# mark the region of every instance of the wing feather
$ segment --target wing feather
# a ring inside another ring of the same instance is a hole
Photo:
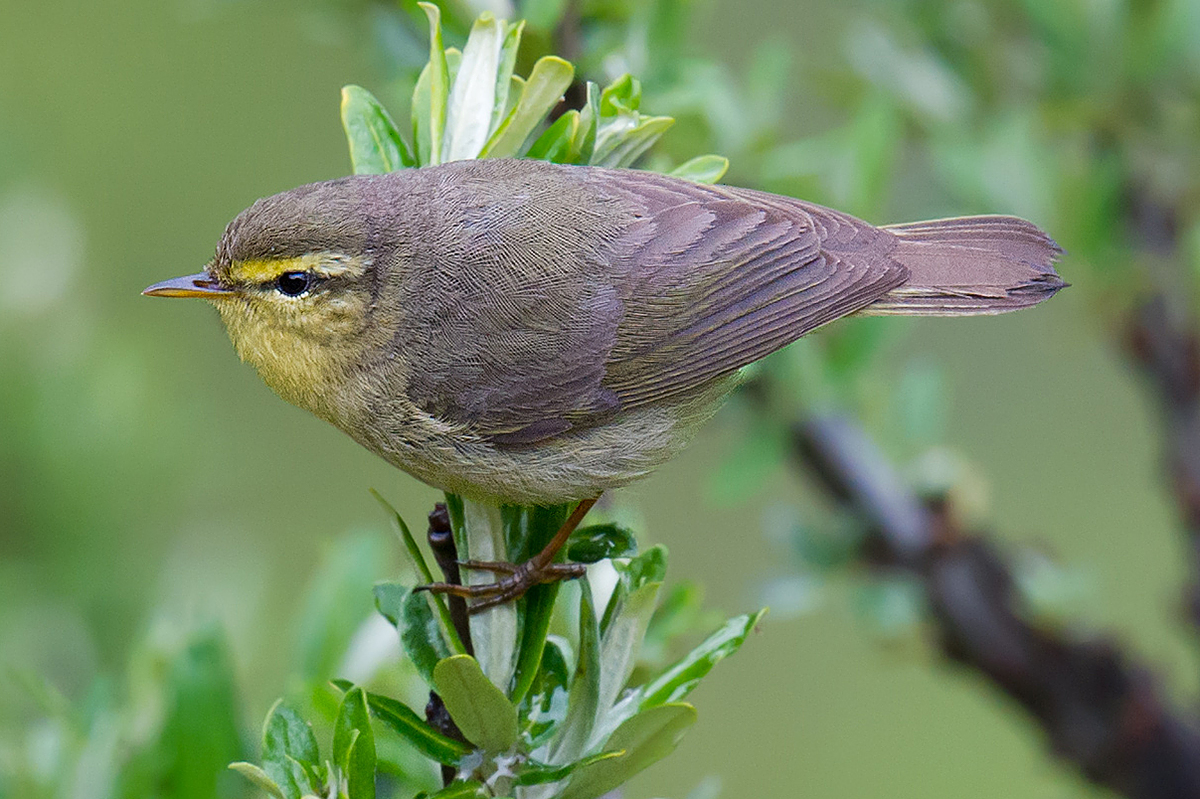
[[[554,166],[535,162],[474,161],[438,167],[442,193],[427,204],[429,241],[415,243],[411,261],[418,288],[403,303],[412,328],[422,333],[408,343],[420,368],[409,381],[412,399],[435,416],[466,425],[502,446],[521,446],[599,423],[610,414],[702,390],[712,381],[774,351],[816,327],[865,307],[905,281],[907,270],[890,257],[896,236],[838,212],[763,192],[699,185],[647,172]]]

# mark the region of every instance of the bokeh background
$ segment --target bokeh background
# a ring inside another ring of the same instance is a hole
[[[367,488],[376,487],[418,523],[439,496],[270,393],[234,355],[211,307],[141,298],[144,285],[201,267],[229,218],[258,197],[350,171],[336,106],[342,84],[364,84],[400,113],[425,43],[394,7],[363,2],[238,0],[0,1],[0,665],[0,775],[51,762],[64,744],[48,732],[31,681],[48,680],[68,707],[118,707],[153,718],[153,691],[177,648],[205,629],[234,675],[237,733],[250,742],[266,710],[314,656],[304,622],[341,574],[367,578],[338,612],[351,620],[371,613],[370,583],[401,569],[398,548]],[[914,480],[948,480],[969,512],[1026,566],[1027,590],[1056,626],[1114,635],[1132,656],[1153,665],[1165,693],[1182,704],[1196,698],[1195,643],[1180,610],[1189,561],[1160,468],[1157,411],[1120,346],[1120,321],[1131,296],[1158,280],[1186,304],[1193,235],[1200,3],[1081,0],[1059,3],[712,0],[697,3],[595,4],[599,21],[573,53],[596,80],[630,70],[646,78],[643,108],[680,117],[661,158],[721,152],[733,160],[726,181],[805,196],[884,222],[979,211],[1023,213],[1052,231],[1070,254],[1060,269],[1074,287],[1039,309],[1009,317],[900,324],[847,319],[817,338],[874,342],[821,400],[857,413]],[[651,542],[671,548],[671,577],[703,584],[709,606],[730,613],[775,606],[759,634],[694,695],[702,719],[677,753],[633,782],[629,797],[686,795],[848,797],[1084,797],[1099,793],[1050,757],[1038,728],[979,678],[944,664],[929,645],[903,590],[888,592],[862,570],[815,571],[798,556],[790,531],[825,519],[815,496],[736,401],[672,465],[615,498]],[[1174,250],[1143,248],[1120,221],[1129,185],[1170,209]],[[0,795],[22,796],[17,782],[0,782]]]

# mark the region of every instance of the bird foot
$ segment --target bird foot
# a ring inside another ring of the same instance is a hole
[[[582,577],[586,571],[586,565],[577,563],[554,563],[555,557],[584,516],[594,503],[595,499],[582,501],[543,550],[522,564],[515,564],[503,561],[484,561],[468,560],[458,562],[461,568],[479,571],[488,571],[502,576],[493,583],[472,585],[463,585],[441,582],[419,586],[413,590],[457,596],[473,601],[468,612],[473,615],[504,603],[517,600],[534,586]]]
[[[472,601],[468,612],[473,615],[504,603],[517,600],[535,585],[579,578],[584,575],[587,566],[577,563],[554,563],[543,566],[535,563],[536,558],[519,565],[506,562],[476,561],[460,561],[460,566],[467,569],[488,571],[505,576],[495,582],[467,586],[440,582],[419,586],[414,590],[458,596]]]

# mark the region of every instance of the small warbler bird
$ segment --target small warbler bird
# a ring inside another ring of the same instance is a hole
[[[1061,249],[1029,221],[1007,216],[982,216],[876,227],[843,213],[787,197],[733,187],[701,185],[651,172],[557,165],[531,160],[468,160],[437,166],[315,183],[257,201],[229,224],[204,272],[151,285],[148,296],[207,298],[217,307],[238,352],[280,396],[331,423],[392,464],[433,486],[487,502],[543,504],[583,501],[549,547],[526,565],[474,564],[507,575],[496,584],[453,591],[484,600],[475,609],[514,597],[535,582],[563,576],[553,556],[600,492],[641,478],[679,451],[735,384],[738,370],[822,325],[854,312],[946,316],[1000,313],[1035,305],[1065,286],[1052,266]]]

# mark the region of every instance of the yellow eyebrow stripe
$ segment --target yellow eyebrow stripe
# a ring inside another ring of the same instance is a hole
[[[345,274],[362,275],[365,269],[360,259],[329,252],[317,252],[295,257],[271,259],[259,259],[235,261],[230,265],[230,276],[234,282],[244,284],[263,284],[272,282],[285,272],[302,271],[312,272],[323,277],[332,277]]]
[[[295,258],[236,261],[231,264],[230,272],[232,279],[238,283],[260,284],[273,281],[285,272],[296,271],[305,271],[308,267],[303,264],[304,256]]]

